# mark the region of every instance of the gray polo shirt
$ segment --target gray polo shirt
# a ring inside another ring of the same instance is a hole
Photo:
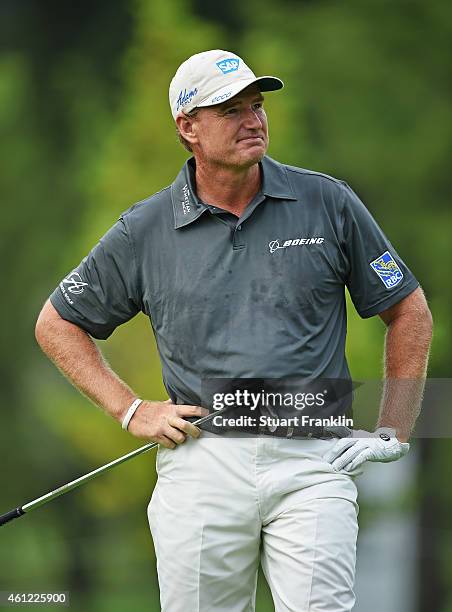
[[[162,364],[164,382],[170,395],[194,404],[199,401],[202,380],[213,378],[282,378],[287,377],[350,378],[345,355],[346,311],[344,290],[347,286],[360,317],[370,317],[390,307],[412,292],[419,284],[360,200],[345,182],[317,172],[284,165],[266,156],[261,163],[262,187],[238,221],[213,206],[204,204],[196,196],[194,159],[187,161],[172,185],[128,209],[77,267],[60,284],[51,296],[51,302],[63,318],[76,324],[96,338],[105,339],[120,325],[142,311],[149,317],[155,335]]]

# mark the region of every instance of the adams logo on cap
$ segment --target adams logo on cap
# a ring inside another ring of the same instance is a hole
[[[183,107],[189,103],[192,99],[198,92],[198,91],[197,87],[187,92],[186,87],[183,91],[181,90],[178,97],[176,110],[179,111],[181,107]]]
[[[240,61],[238,58],[234,58],[230,57],[232,58],[227,58],[222,60],[218,62],[216,62],[216,64],[223,74],[225,74],[236,71],[238,70]]]

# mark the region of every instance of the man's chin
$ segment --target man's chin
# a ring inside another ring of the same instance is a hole
[[[241,157],[243,164],[251,166],[261,161],[265,155],[267,150],[267,147],[260,145],[250,146],[246,151],[242,151]]]
[[[249,168],[255,165],[261,161],[265,155],[267,150],[267,146],[257,145],[255,146],[250,146],[240,151],[235,151],[225,155],[222,157],[215,160],[210,157],[210,163],[218,164],[222,166],[233,168],[236,170]]]

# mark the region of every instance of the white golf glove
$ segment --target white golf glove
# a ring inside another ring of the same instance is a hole
[[[324,455],[324,459],[331,463],[336,472],[344,471],[348,473],[355,472],[360,465],[367,461],[380,462],[389,462],[397,460],[408,452],[410,447],[409,443],[402,443],[396,438],[394,429],[382,427],[378,429],[373,433],[362,430],[353,431],[350,437],[339,439],[333,447]]]

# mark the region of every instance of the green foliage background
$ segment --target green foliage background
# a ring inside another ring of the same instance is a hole
[[[257,74],[277,74],[287,83],[284,91],[266,96],[271,138],[270,154],[281,161],[327,173],[346,180],[362,198],[423,285],[436,323],[429,376],[449,378],[452,364],[450,311],[452,302],[450,275],[451,247],[450,174],[452,5],[444,0],[427,3],[418,0],[284,1],[257,0],[220,6],[189,0],[80,3],[71,6],[49,0],[21,5],[6,1],[1,11],[0,96],[2,223],[0,227],[3,280],[0,368],[2,397],[0,513],[31,499],[137,446],[135,441],[67,384],[40,352],[34,341],[34,324],[41,305],[65,273],[75,266],[124,209],[170,183],[187,156],[176,140],[167,100],[168,83],[181,61],[193,53],[210,48],[226,48],[243,55]],[[154,460],[150,454],[126,465],[2,530],[0,534],[0,590],[72,590],[74,610],[159,610],[155,567],[145,510],[155,481]],[[427,441],[413,497],[418,508],[435,507],[436,531],[431,525],[431,576],[422,579],[435,586],[437,607],[425,607],[425,586],[419,585],[418,610],[452,611],[451,565],[450,488],[432,478],[452,460],[450,440]],[[165,399],[156,350],[147,320],[141,315],[115,333],[102,348],[115,368],[142,397]],[[384,328],[378,317],[362,322],[350,307],[347,353],[355,380],[380,377]],[[263,583],[258,598],[258,611],[273,610]],[[427,567],[420,551],[419,567]]]

